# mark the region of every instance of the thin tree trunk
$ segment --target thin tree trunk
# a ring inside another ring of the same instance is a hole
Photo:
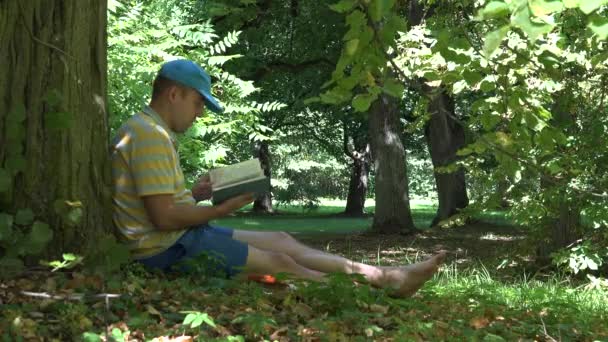
[[[348,216],[363,216],[368,186],[369,170],[369,163],[365,157],[360,159],[353,159],[351,176],[350,179],[349,190],[344,214]]]
[[[254,150],[254,156],[259,159],[263,170],[266,177],[271,178],[271,163],[270,156],[269,145],[267,141],[260,141],[255,143]],[[274,212],[272,204],[272,200],[271,193],[267,192],[260,197],[255,200],[253,207],[253,211],[257,213],[272,213]]]
[[[541,262],[549,261],[552,253],[568,246],[575,242],[580,236],[580,207],[573,199],[569,199],[568,195],[565,191],[556,197],[552,207],[558,209],[557,216],[558,218],[548,223],[547,232],[549,242],[539,247],[539,258]],[[552,123],[557,127],[562,129],[567,133],[575,136],[579,134],[575,119],[565,108],[568,108],[568,91],[567,89],[553,95],[553,105],[551,109],[553,116]],[[556,184],[549,184],[547,180],[541,179],[541,190],[546,192],[545,188],[555,188]]]
[[[465,145],[464,128],[450,117],[455,115],[454,100],[442,89],[430,89],[426,92],[430,99],[428,110],[431,116],[425,130],[425,135],[434,168],[434,173],[438,194],[439,208],[430,226],[433,226],[455,214],[461,209],[466,207],[469,201],[467,194],[464,169],[460,168],[452,173],[437,172],[436,168],[448,166],[457,160],[456,152]]]
[[[107,3],[101,0],[22,0],[0,1],[0,59],[3,64],[0,80],[0,166],[20,171],[10,174],[11,187],[5,194],[1,211],[13,212],[25,208],[32,209],[37,219],[50,224],[54,232],[54,239],[48,248],[49,254],[72,251],[79,252],[92,247],[101,235],[111,231],[111,180],[108,159],[108,120],[106,110],[106,19]],[[57,214],[54,207],[67,202],[73,207],[80,207],[83,215],[76,225]],[[25,120],[19,123],[11,122],[20,107],[25,109]],[[23,163],[23,167],[14,167],[17,159]],[[22,139],[17,136],[19,131],[23,132]]]
[[[387,96],[382,96],[370,106],[369,117],[369,127],[372,156],[374,161],[375,181],[375,194],[376,204],[372,230],[379,233],[412,233],[416,231],[413,221],[409,204],[409,199],[406,160],[406,152],[403,146],[400,135],[402,131],[400,126],[399,115],[395,99]]]
[[[352,161],[351,173],[346,205],[344,215],[349,216],[363,216],[368,187],[368,183],[370,167],[370,146],[368,134],[368,128],[366,123],[357,124],[350,128],[348,123],[345,119],[343,122],[343,151]]]

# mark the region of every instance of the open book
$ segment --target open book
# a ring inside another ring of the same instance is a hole
[[[213,169],[209,171],[210,180],[212,187],[212,203],[215,205],[235,196],[246,193],[253,193],[257,196],[270,191],[270,179],[264,175],[258,158],[246,161],[224,167]]]

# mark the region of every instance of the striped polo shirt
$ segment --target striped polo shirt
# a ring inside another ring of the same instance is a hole
[[[183,230],[167,231],[160,231],[151,222],[146,213],[142,196],[164,194],[172,194],[176,204],[188,204],[195,205],[195,201],[190,190],[186,189],[183,173],[179,163],[179,158],[176,148],[176,139],[174,133],[169,129],[160,116],[147,105],[141,113],[136,114],[121,126],[112,142],[112,149],[111,153],[114,190],[113,197],[113,221],[122,239],[128,246],[134,258],[143,258],[155,255],[165,250],[175,243],[186,231],[186,226]]]

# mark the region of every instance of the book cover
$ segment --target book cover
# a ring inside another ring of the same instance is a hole
[[[251,192],[257,196],[270,191],[270,179],[264,175],[258,158],[216,169],[210,170],[209,174],[212,187],[212,204],[218,204],[232,197],[242,194]]]

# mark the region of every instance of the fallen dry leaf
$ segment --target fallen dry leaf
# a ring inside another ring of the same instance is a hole
[[[287,331],[290,328],[287,326],[285,326],[280,328],[270,335],[270,339],[273,340],[277,340],[279,339],[281,334]]]
[[[155,342],[194,342],[193,337],[189,336],[170,337],[164,336],[166,337],[158,337],[153,339],[152,341]]]
[[[488,318],[484,317],[475,317],[470,320],[469,325],[475,329],[480,329],[484,328],[490,324],[490,320]]]

